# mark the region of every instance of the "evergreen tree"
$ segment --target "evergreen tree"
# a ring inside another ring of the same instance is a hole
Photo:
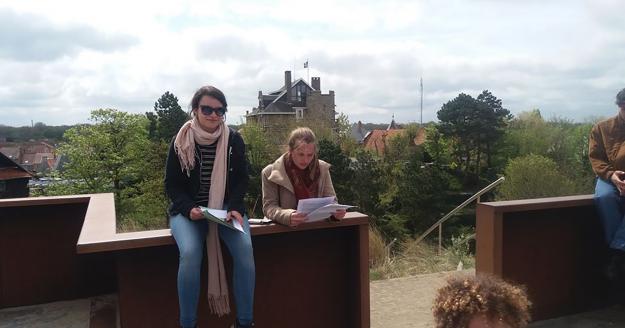
[[[501,106],[501,101],[486,90],[476,99],[469,95],[462,93],[452,100],[443,105],[437,114],[440,121],[439,130],[442,134],[452,139],[455,151],[456,161],[462,165],[466,177],[470,177],[469,181],[476,183],[481,176],[482,162],[482,154],[486,154],[487,159],[486,168],[491,167],[492,152],[492,145],[503,137],[503,131],[509,118],[509,111]]]
[[[169,142],[177,133],[180,128],[189,118],[189,117],[182,109],[178,102],[178,98],[167,90],[155,103],[154,106],[154,111],[156,114],[150,112],[146,112],[146,115],[150,122],[149,133],[152,140],[162,140]]]
[[[323,139],[319,141],[319,159],[323,160],[331,164],[330,171],[334,189],[340,202],[344,204],[351,204],[354,200],[350,185],[352,182],[353,172],[350,166],[350,160],[342,151],[339,145],[327,139]]]

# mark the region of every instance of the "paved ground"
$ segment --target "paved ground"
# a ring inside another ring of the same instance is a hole
[[[467,270],[456,272],[445,272],[421,275],[410,277],[376,281],[371,281],[370,286],[371,328],[400,328],[413,327],[417,328],[434,327],[433,319],[431,309],[433,300],[437,289],[444,285],[446,279],[450,276],[456,274],[474,274],[474,270]]]
[[[422,275],[404,278],[376,281],[372,281],[370,285],[371,301],[371,328],[397,328],[401,327],[428,328],[435,327],[431,311],[431,307],[437,289],[444,285],[446,279],[450,276],[456,274],[475,274],[472,269],[459,272],[446,272]],[[625,328],[625,306],[616,306],[606,309],[532,323],[528,328]]]
[[[473,269],[459,272],[446,272],[422,275],[411,277],[377,281],[372,281],[370,285],[371,328],[378,328],[427,328],[435,327],[431,313],[431,306],[437,289],[441,287],[449,276],[457,274],[474,274]],[[117,299],[114,294],[88,299],[53,303],[0,310],[0,328],[107,328],[114,327],[117,320],[115,310]],[[625,307],[615,307],[607,309],[530,324],[530,328],[608,328],[625,327]]]
[[[5,309],[0,312],[0,328],[19,328],[23,327],[42,328],[65,327],[70,328],[89,328],[90,306],[91,300],[87,299],[80,300],[57,302],[47,304]]]
[[[94,297],[90,299],[81,299],[77,300],[56,302],[38,305],[10,308],[0,310],[0,328],[115,328],[117,317],[116,309],[117,299],[116,295],[103,295],[105,296]]]
[[[458,274],[454,272],[444,272],[417,276],[413,277],[376,281],[371,282],[371,313],[372,327],[384,328],[403,327],[433,327],[431,312],[431,305],[435,292],[450,274]],[[105,304],[116,302],[115,295],[110,295],[101,300],[87,299],[7,309],[0,310],[0,328],[89,328],[89,317],[91,312]],[[466,274],[473,274],[473,271],[460,272]]]

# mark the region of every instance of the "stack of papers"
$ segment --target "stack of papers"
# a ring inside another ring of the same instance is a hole
[[[320,221],[329,217],[334,214],[337,210],[350,208],[355,206],[336,204],[336,197],[324,197],[322,198],[315,198],[303,199],[299,200],[297,208],[297,212],[303,213],[307,215],[307,219],[306,222],[313,222]]]
[[[200,207],[201,210],[205,218],[210,221],[227,227],[231,229],[241,231],[239,232],[245,233],[240,223],[235,219],[228,221],[226,220],[227,216],[227,211],[225,210],[213,209],[205,207]]]

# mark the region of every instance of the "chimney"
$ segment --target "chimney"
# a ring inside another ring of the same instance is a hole
[[[320,86],[320,77],[312,77],[311,80],[311,86],[314,90],[321,91]]]
[[[285,71],[285,86],[287,99],[287,103],[291,103],[292,101],[292,93],[291,89],[292,85],[291,76],[291,71]]]

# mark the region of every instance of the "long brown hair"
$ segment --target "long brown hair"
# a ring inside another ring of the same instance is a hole
[[[311,162],[308,167],[310,171],[312,179],[317,170],[318,164],[318,146],[316,137],[314,133],[310,128],[306,127],[298,127],[290,133],[288,140],[289,153],[293,151],[299,147],[303,143],[309,144],[313,144],[315,148],[315,151]]]

